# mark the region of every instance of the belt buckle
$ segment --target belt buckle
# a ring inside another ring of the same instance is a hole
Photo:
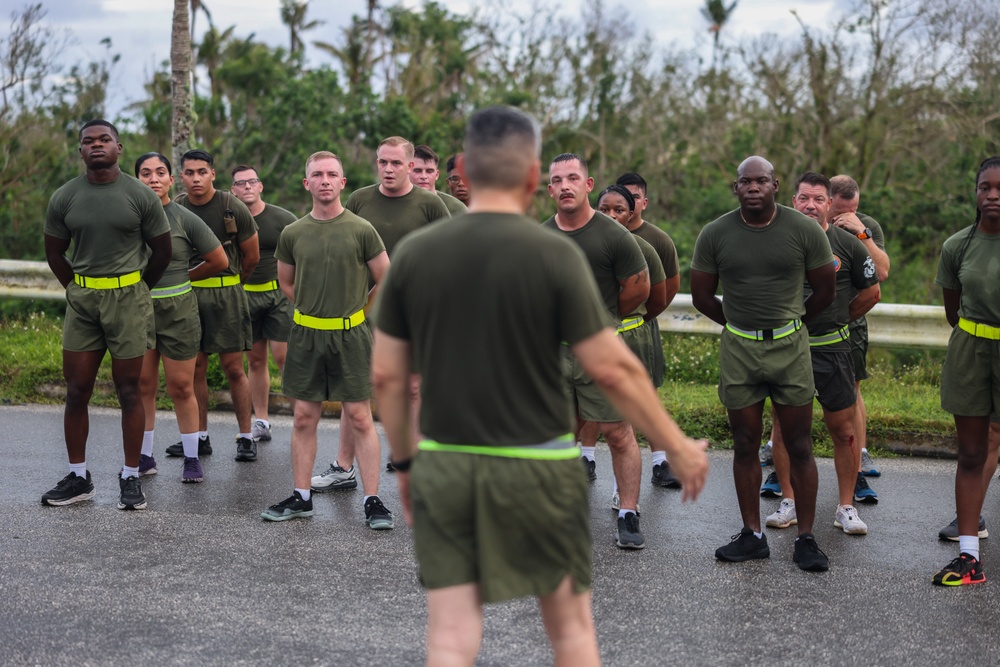
[[[342,318],[343,324],[343,330],[347,331],[351,329],[352,327],[351,319],[349,317],[347,318]]]
[[[766,329],[761,331],[762,336],[759,340],[766,341],[774,341],[774,329]]]

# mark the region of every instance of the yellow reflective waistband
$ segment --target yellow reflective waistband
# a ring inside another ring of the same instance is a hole
[[[240,275],[232,275],[230,276],[219,276],[193,281],[192,286],[200,288],[218,288],[240,284]]]
[[[151,297],[155,299],[175,297],[192,291],[192,285],[190,281],[183,282],[185,283],[172,286],[152,288],[151,293]]]
[[[539,445],[511,446],[467,445],[445,444],[430,440],[422,440],[417,447],[422,451],[429,451],[459,453],[510,458],[538,460],[565,460],[578,458],[581,454],[580,448],[575,444],[572,434],[566,434]]]
[[[783,326],[775,329],[753,330],[747,330],[736,327],[728,322],[725,326],[730,332],[741,337],[757,341],[776,340],[787,336],[797,331],[801,328],[802,324],[800,320],[795,319]]]
[[[364,310],[360,310],[346,318],[337,317],[335,318],[323,318],[306,315],[295,308],[292,321],[304,327],[320,330],[348,330],[360,324],[365,321],[365,315]]]
[[[135,271],[131,273],[116,277],[91,277],[74,274],[74,282],[78,285],[85,288],[102,290],[109,289],[113,289],[130,286],[139,282],[141,278],[140,271]]]
[[[264,292],[273,291],[278,289],[278,283],[276,279],[265,283],[249,284],[244,284],[244,289],[249,292]]]
[[[836,331],[816,336],[809,336],[809,346],[821,346],[833,344],[839,342],[848,340],[850,336],[849,331],[849,326],[845,325],[840,329]]]
[[[621,324],[617,329],[616,333],[620,334],[627,331],[641,327],[646,322],[642,316],[639,316],[622,320]]]
[[[964,318],[959,318],[959,328],[974,336],[991,340],[1000,340],[1000,327],[996,327],[988,325],[973,322]]]

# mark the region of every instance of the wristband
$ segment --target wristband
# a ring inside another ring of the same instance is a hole
[[[403,472],[408,472],[411,466],[413,461],[412,456],[402,461],[397,462],[390,459],[390,463],[396,471]]]

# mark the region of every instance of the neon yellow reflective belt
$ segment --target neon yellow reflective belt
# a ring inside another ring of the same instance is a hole
[[[845,325],[840,329],[836,331],[816,336],[809,336],[809,346],[823,346],[833,344],[839,342],[848,340],[850,336],[849,331],[849,326]]]
[[[417,447],[422,451],[428,451],[460,453],[510,458],[538,460],[566,460],[578,458],[581,454],[580,449],[574,442],[572,434],[566,434],[541,445],[512,446],[465,445],[445,444],[430,440],[422,440]]]
[[[113,289],[125,287],[138,283],[141,278],[140,271],[135,271],[131,273],[116,277],[91,277],[74,274],[74,282],[78,285],[90,289],[96,289],[100,290]]]
[[[802,324],[800,320],[795,319],[783,326],[775,329],[755,330],[747,330],[738,328],[727,322],[725,328],[734,334],[747,339],[759,341],[772,340],[776,340],[787,336],[799,330]]]
[[[996,327],[988,325],[973,322],[964,318],[960,318],[958,327],[974,336],[991,340],[1000,340],[1000,327]]]
[[[219,276],[193,281],[192,286],[200,288],[218,288],[240,284],[240,275],[231,275],[229,276]]]
[[[306,315],[295,309],[293,316],[293,321],[301,326],[318,330],[347,330],[359,325],[366,320],[364,310],[360,310],[346,318],[339,317],[333,318],[323,318]]]
[[[618,334],[641,327],[646,322],[642,316],[638,316],[636,317],[623,319],[621,323],[616,332]]]
[[[276,279],[265,283],[249,284],[244,284],[244,289],[249,292],[264,292],[273,291],[278,289],[278,283]]]
[[[192,291],[192,285],[190,281],[185,282],[177,285],[165,287],[159,287],[151,289],[151,297],[155,299],[175,297]]]

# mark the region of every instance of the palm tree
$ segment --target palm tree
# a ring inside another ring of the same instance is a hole
[[[720,47],[720,34],[722,29],[731,17],[732,13],[737,5],[738,0],[734,0],[727,8],[722,0],[705,0],[705,6],[699,9],[703,16],[710,24],[709,31],[714,33],[713,38],[713,55],[712,68],[715,69],[717,57]]]
[[[305,46],[301,35],[306,31],[316,28],[324,22],[319,20],[306,21],[306,17],[308,9],[308,0],[281,0],[281,21],[288,26],[290,33],[290,53],[294,55],[302,51]]]
[[[179,166],[181,155],[188,150],[194,125],[194,119],[192,99],[192,58],[191,35],[189,28],[189,0],[175,0],[172,25],[171,48],[172,136],[172,143],[174,164]]]

